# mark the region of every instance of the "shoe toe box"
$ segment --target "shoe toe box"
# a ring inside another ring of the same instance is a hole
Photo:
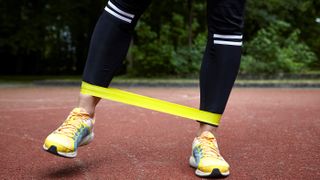
[[[44,145],[45,148],[49,149],[50,147],[55,146],[58,152],[62,152],[66,153],[73,152],[75,151],[74,142],[71,138],[63,136],[64,135],[56,134],[50,134],[46,139]]]
[[[226,173],[230,171],[229,170],[230,167],[228,163],[222,159],[208,158],[203,158],[205,159],[201,159],[201,161],[199,163],[198,169],[203,172],[211,173],[214,169],[220,169],[218,170],[222,173]]]

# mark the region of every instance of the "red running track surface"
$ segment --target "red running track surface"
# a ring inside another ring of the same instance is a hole
[[[60,125],[76,103],[79,89],[72,87],[1,87],[0,92],[0,121],[1,125],[0,138],[0,179],[46,179],[53,178],[76,179],[199,179],[194,174],[194,170],[188,164],[188,159],[191,152],[191,144],[198,126],[197,122],[161,113],[151,111],[114,102],[103,101],[97,106],[95,132],[95,140],[90,144],[79,149],[77,159],[67,159],[55,156],[42,150],[42,142],[48,134]],[[228,179],[318,179],[320,175],[320,89],[234,89],[217,134],[220,150],[231,166],[231,174]],[[198,88],[122,88],[133,92],[194,107],[198,106],[199,97]]]

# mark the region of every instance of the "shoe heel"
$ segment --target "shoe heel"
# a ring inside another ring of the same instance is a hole
[[[190,156],[189,161],[189,165],[194,168],[197,168],[197,165],[194,157],[192,156]]]
[[[94,137],[94,133],[93,132],[91,133],[84,138],[83,139],[80,143],[79,146],[87,145],[88,144],[92,141]]]

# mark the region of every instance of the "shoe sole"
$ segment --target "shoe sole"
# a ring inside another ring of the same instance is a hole
[[[201,171],[202,170],[197,169],[197,165],[195,161],[195,158],[192,156],[190,156],[189,161],[189,163],[191,167],[196,168],[195,174],[200,177],[218,178],[222,178],[227,177],[230,173],[229,171],[222,173],[218,168],[214,168],[211,173],[210,171],[209,173]]]
[[[69,158],[73,158],[77,156],[77,150],[76,150],[72,152],[65,152],[57,151],[57,147],[53,145],[49,146],[51,147],[46,147],[44,143],[43,148],[44,150],[52,154],[62,157]],[[94,134],[92,131],[92,133],[83,138],[84,139],[80,142],[79,147],[82,146],[89,144],[93,139],[94,138]]]

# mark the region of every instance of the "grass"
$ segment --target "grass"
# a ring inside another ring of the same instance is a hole
[[[320,83],[320,79],[273,79],[275,80],[271,79],[267,79],[269,80],[238,80],[235,82],[242,83],[262,83],[260,84],[267,83],[272,83],[276,84],[287,83],[291,84],[302,83],[307,83],[311,84],[316,83]]]
[[[27,76],[15,75],[13,76],[0,76],[0,83],[31,83],[35,81],[48,80],[58,80],[69,81],[73,81],[80,80],[81,78],[81,76]]]
[[[4,84],[8,84],[12,83],[13,84],[17,83],[22,84],[31,84],[35,82],[44,82],[48,81],[49,82],[55,81],[67,83],[68,82],[81,82],[81,76],[0,76],[0,83]],[[186,79],[182,78],[131,78],[123,76],[119,76],[114,78],[113,82],[119,84],[123,83],[124,84],[151,84],[149,85],[158,84],[198,84],[200,80],[193,78]],[[255,80],[237,79],[236,83],[241,84],[320,84],[320,79],[261,79]]]

